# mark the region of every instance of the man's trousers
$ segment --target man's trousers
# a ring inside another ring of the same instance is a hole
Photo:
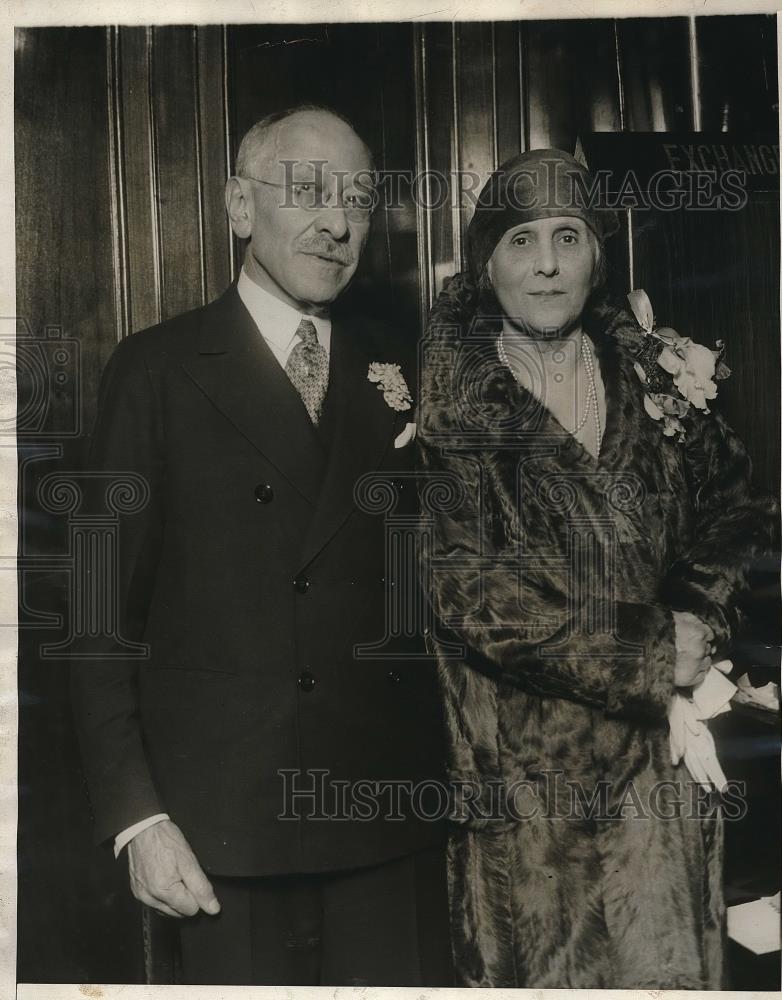
[[[215,918],[202,913],[182,921],[180,934],[182,982],[186,984],[264,985],[445,986],[452,984],[452,964],[448,925],[448,909],[444,845],[371,867],[334,873],[255,878],[233,878],[214,876],[210,878],[223,910]]]

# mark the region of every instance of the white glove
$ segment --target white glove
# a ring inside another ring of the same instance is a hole
[[[674,765],[683,760],[695,781],[704,785],[712,784],[721,792],[726,786],[727,780],[717,758],[714,740],[704,720],[729,710],[729,702],[736,688],[724,675],[730,668],[726,661],[719,664],[719,669],[711,668],[701,684],[693,690],[692,700],[677,693],[672,698],[669,712],[671,760]]]

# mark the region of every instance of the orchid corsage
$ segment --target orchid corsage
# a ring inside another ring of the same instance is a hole
[[[410,409],[412,405],[412,397],[400,368],[399,364],[374,362],[369,365],[367,377],[370,382],[377,384],[377,388],[382,390],[385,402],[388,406],[397,411],[405,411]]]
[[[717,350],[712,350],[680,335],[670,327],[655,328],[653,309],[644,289],[636,289],[627,295],[634,316],[645,334],[633,367],[645,387],[644,406],[648,415],[662,424],[663,434],[676,437],[681,442],[685,437],[685,428],[682,419],[692,407],[709,413],[707,401],[716,398],[717,392],[716,382],[728,377],[731,371],[721,360],[725,348],[721,340],[716,342]]]

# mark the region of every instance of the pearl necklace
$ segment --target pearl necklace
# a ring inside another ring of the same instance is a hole
[[[598,406],[594,364],[591,348],[588,343],[586,337],[582,334],[581,341],[581,354],[588,381],[587,399],[584,413],[580,421],[569,433],[574,435],[583,428],[587,421],[590,411],[594,414],[594,418],[598,455],[602,444],[602,430]],[[509,370],[518,383],[524,387],[509,359],[504,344],[504,331],[501,331],[497,343],[498,355],[501,361]]]
[[[599,454],[602,442],[602,430],[599,412],[594,366],[594,362],[591,349],[585,336],[582,333],[581,342],[581,352],[589,382],[588,399],[587,407],[590,403],[594,417],[597,448],[597,453]]]

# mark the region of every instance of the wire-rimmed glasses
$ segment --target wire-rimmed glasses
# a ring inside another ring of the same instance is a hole
[[[293,207],[309,211],[318,211],[330,207],[334,201],[334,194],[328,196],[319,182],[311,181],[273,182],[265,179],[243,174],[239,177],[286,191],[286,199],[280,207]],[[368,223],[377,203],[377,190],[372,186],[366,185],[340,194],[337,196],[348,219],[361,223]]]

